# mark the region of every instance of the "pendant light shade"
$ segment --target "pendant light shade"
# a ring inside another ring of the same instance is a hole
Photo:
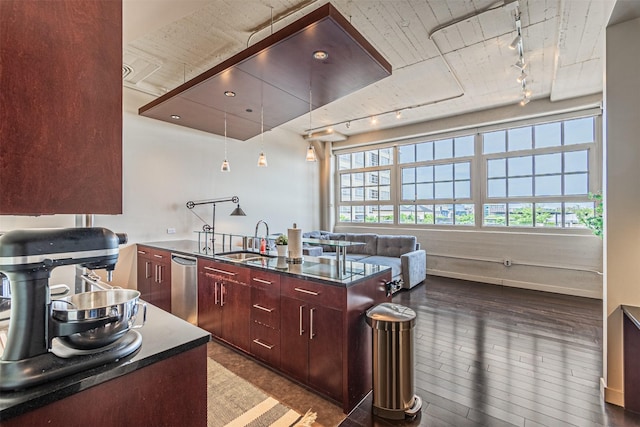
[[[261,151],[257,164],[258,167],[267,167],[268,165],[267,161],[266,156],[263,151],[262,153]]]
[[[317,158],[315,150],[313,146],[313,145],[310,144],[307,150],[306,159],[307,162],[317,162]]]
[[[230,172],[230,165],[227,159],[227,116],[225,111],[224,120],[224,145],[225,151],[224,160],[220,168],[221,172]]]
[[[239,203],[238,203],[236,208],[231,212],[230,216],[246,216],[245,212],[241,209]]]
[[[263,151],[264,147],[264,142],[263,138],[264,134],[264,123],[263,106],[261,106],[261,132],[260,136],[261,140],[261,151],[257,164],[258,167],[266,167],[268,166],[266,156]]]

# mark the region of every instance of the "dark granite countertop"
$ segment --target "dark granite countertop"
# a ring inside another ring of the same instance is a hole
[[[308,256],[304,256],[304,262],[300,264],[287,263],[284,259],[276,256],[268,257],[263,257],[259,260],[241,261],[230,261],[222,256],[202,253],[199,249],[197,241],[185,240],[176,240],[172,241],[165,241],[138,243],[141,245],[169,251],[174,253],[214,260],[235,265],[247,266],[253,268],[271,270],[282,274],[294,276],[298,278],[318,280],[330,285],[348,287],[370,277],[387,271],[392,268],[386,266],[370,264],[353,261],[347,261],[344,267],[340,271],[334,256],[330,258],[323,258]]]
[[[640,329],[640,307],[626,305],[622,305],[621,307],[624,314],[634,323],[636,327]]]
[[[20,391],[0,392],[0,420],[5,420],[80,392],[88,388],[127,374],[136,370],[205,344],[210,340],[210,334],[206,331],[195,326],[152,305],[147,303],[147,319],[143,327],[137,330],[142,336],[142,345],[138,351],[116,362],[84,371],[50,382]]]

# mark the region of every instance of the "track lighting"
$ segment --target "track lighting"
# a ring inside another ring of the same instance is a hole
[[[402,112],[400,111],[396,111],[395,115],[396,117],[396,119],[400,119],[402,115]]]
[[[527,75],[524,71],[521,71],[520,75],[518,76],[516,80],[518,83],[522,83],[526,79]]]
[[[518,34],[509,46],[509,47],[511,50],[515,50],[521,42],[522,38],[520,34]]]
[[[376,116],[372,116],[371,119],[371,124],[374,125],[378,123],[378,120]]]
[[[530,102],[530,98],[523,96],[523,97],[519,103],[522,106],[524,106]]]

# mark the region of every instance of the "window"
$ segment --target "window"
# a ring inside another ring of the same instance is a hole
[[[483,205],[483,225],[491,226],[559,228],[582,227],[579,217],[594,209],[593,202],[588,202],[590,174],[590,156],[595,150],[595,117],[583,118],[491,132],[481,134],[484,158],[486,162],[486,201]]]
[[[337,154],[338,220],[343,223],[374,223],[422,226],[485,227],[559,229],[584,228],[580,218],[593,213],[594,205],[588,194],[597,190],[599,170],[592,170],[598,163],[596,129],[597,115],[495,129],[479,129],[476,134],[413,141],[393,146]]]
[[[347,154],[338,154],[338,166],[340,194],[338,218],[339,222],[365,223],[394,223],[394,208],[391,202],[391,170],[389,166],[393,164],[393,148],[385,148]]]
[[[400,224],[410,224],[474,225],[474,204],[456,203],[465,200],[471,201],[471,160],[475,150],[474,135],[460,137],[422,142],[399,146],[399,151],[401,202],[399,213]]]

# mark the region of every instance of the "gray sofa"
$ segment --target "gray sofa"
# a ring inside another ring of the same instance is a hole
[[[353,246],[347,247],[347,260],[365,263],[382,265],[391,267],[393,280],[401,280],[402,288],[410,289],[426,279],[426,251],[422,250],[415,236],[401,235],[381,235],[370,233],[333,233],[325,231],[311,231],[303,234],[303,238],[307,238],[327,240],[333,240],[364,243],[364,245]],[[305,243],[302,250],[305,255],[329,258],[335,258],[335,248],[331,246],[313,245]]]

